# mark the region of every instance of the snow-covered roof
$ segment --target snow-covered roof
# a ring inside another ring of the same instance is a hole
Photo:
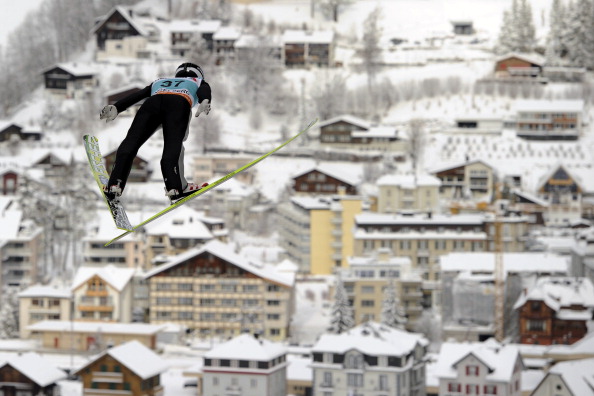
[[[464,167],[478,163],[480,163],[488,167],[489,168],[494,169],[496,168],[484,160],[478,159],[474,159],[476,160],[471,160],[462,162],[458,162],[447,165],[441,166],[437,168],[431,169],[427,171],[432,174],[441,172],[457,168]]]
[[[43,70],[43,74],[48,71],[57,67],[61,69],[74,76],[82,76],[93,75],[97,74],[97,69],[93,66],[87,64],[75,62],[66,62],[62,63],[59,63],[52,66]]]
[[[190,239],[209,240],[215,238],[211,232],[202,221],[201,217],[201,213],[186,206],[183,206],[161,220],[161,221],[152,223],[149,227],[146,227],[148,235],[166,235],[172,238],[181,238]]]
[[[548,207],[549,203],[533,194],[517,189],[513,189],[512,188],[511,193],[516,195],[529,201],[533,202],[533,203],[544,207]]]
[[[249,334],[242,334],[226,342],[216,346],[204,354],[204,358],[241,360],[264,361],[269,361],[286,354],[286,347],[279,343],[272,342],[265,339],[257,339],[253,336]]]
[[[282,38],[284,43],[299,43],[322,44],[330,44],[334,39],[334,32],[327,30],[312,31],[298,30],[289,30],[284,31]]]
[[[185,252],[171,258],[171,260],[159,266],[148,272],[145,276],[146,280],[160,273],[183,263],[192,258],[207,252],[244,270],[266,280],[288,287],[292,287],[295,279],[294,274],[277,271],[275,267],[257,262],[253,261],[234,252],[233,245],[224,243],[216,239],[208,242],[200,248],[189,249]]]
[[[312,360],[311,358],[297,357],[290,355],[289,354],[287,359],[288,363],[287,372],[286,376],[288,381],[313,381],[313,371],[311,367]]]
[[[362,166],[346,166],[343,164],[328,163],[324,162],[311,167],[294,175],[293,178],[296,178],[305,174],[315,171],[325,174],[338,180],[354,186],[362,182],[363,180]]]
[[[526,99],[515,101],[514,109],[517,112],[576,112],[581,113],[584,108],[584,100],[562,100],[558,99],[552,100]]]
[[[543,277],[538,279],[535,285],[526,293],[521,295],[515,303],[514,308],[516,309],[522,306],[528,301],[543,301],[550,308],[555,311],[560,318],[576,320],[588,320],[592,318],[592,308],[594,308],[594,286],[589,278],[577,277]],[[581,306],[589,309],[582,311],[576,311],[570,312],[562,307],[568,308],[571,306]]]
[[[467,357],[471,355],[475,357],[489,368],[489,372],[486,376],[486,381],[507,382],[511,381],[516,362],[520,357],[520,352],[518,348],[512,345],[502,345],[491,339],[485,342],[475,343],[464,343],[444,342],[441,347],[435,367],[435,377],[446,379],[453,379],[457,378],[457,364]]]
[[[351,135],[357,138],[395,138],[399,136],[397,128],[392,126],[374,126],[365,131],[353,131]]]
[[[582,338],[576,342],[570,345],[561,344],[553,345],[549,346],[547,350],[547,355],[590,355],[594,356],[594,332],[589,332]]]
[[[570,390],[572,395],[579,396],[594,396],[594,358],[587,359],[575,360],[557,363],[551,368],[543,381],[545,381],[548,376],[557,376],[561,377],[563,382]]]
[[[2,225],[0,228],[0,240],[12,240],[17,238],[19,233],[20,226],[22,221],[23,215],[22,211],[18,210],[8,210],[1,213],[0,218]]]
[[[168,365],[166,361],[154,352],[138,341],[134,340],[109,349],[105,353],[111,356],[139,376],[140,378],[145,379],[152,377],[161,373],[167,369]]]
[[[282,46],[281,36],[276,35],[268,36],[264,37],[253,34],[242,34],[237,40],[234,44],[234,48],[263,48],[261,47],[270,48],[281,48]]]
[[[127,22],[142,36],[148,36],[149,34],[145,28],[133,18],[130,14],[129,8],[122,6],[117,6],[113,8],[103,17],[101,21],[97,22],[91,31],[92,34],[96,33],[99,28],[116,12],[122,15]]]
[[[407,355],[414,350],[417,345],[424,346],[428,345],[428,341],[422,334],[409,332],[402,330],[393,328],[374,322],[366,322],[343,333],[339,334],[322,334],[319,339],[313,347],[312,352],[344,353],[350,350],[356,350],[362,353],[373,356],[403,356]]]
[[[507,59],[514,58],[522,59],[531,63],[542,65],[546,62],[542,55],[535,53],[526,54],[517,52],[511,52],[506,54],[502,55],[495,59],[495,62],[499,62]]]
[[[37,284],[31,286],[24,290],[17,295],[22,298],[35,297],[65,298],[70,298],[71,294],[70,290],[66,288],[59,288],[54,286]]]
[[[43,320],[27,327],[28,331],[42,331],[46,332],[50,331],[59,332],[89,333],[120,334],[152,335],[161,332],[164,327],[163,325],[154,325],[142,323],[122,323],[100,322],[70,321],[50,320]]]
[[[371,128],[371,124],[363,119],[347,114],[343,114],[318,123],[317,127],[320,128],[340,122],[345,122],[356,126],[364,130]]]
[[[507,252],[502,254],[502,260],[505,274],[510,273],[526,272],[559,274],[560,275],[567,274],[570,265],[569,258],[549,253],[533,252],[519,252],[517,253]],[[454,252],[440,256],[439,263],[442,272],[462,272],[467,271],[481,273],[490,273],[494,272],[495,266],[495,253],[489,252]]]
[[[483,224],[485,220],[485,216],[482,214],[470,214],[448,215],[434,214],[430,216],[422,215],[409,216],[396,214],[374,213],[362,213],[355,216],[355,221],[357,225],[375,224],[384,225],[395,225],[399,224],[414,225],[421,225],[425,224],[430,225],[442,224],[453,225],[461,224],[468,225],[474,225],[478,226]]]
[[[8,359],[0,361],[0,368],[7,364],[14,368],[41,387],[45,387],[66,378],[67,376],[65,372],[57,368],[51,364],[44,358],[38,354],[33,352],[29,352],[24,354],[8,358]]]
[[[236,40],[240,38],[241,34],[241,30],[235,27],[229,26],[225,27],[220,28],[214,33],[213,38],[215,40]]]
[[[417,186],[435,186],[439,187],[441,184],[441,180],[438,178],[431,175],[425,174],[415,176],[413,175],[401,175],[392,174],[386,175],[380,177],[377,181],[377,186],[399,186],[403,188],[409,189],[413,189]]]
[[[110,265],[99,267],[80,267],[76,273],[72,285],[72,290],[76,289],[91,278],[95,276],[99,277],[118,291],[122,291],[130,281],[134,275],[135,269],[131,268],[121,268],[110,264]]]

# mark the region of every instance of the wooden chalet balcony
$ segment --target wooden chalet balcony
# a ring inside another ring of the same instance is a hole
[[[95,372],[91,373],[93,374],[92,380],[93,382],[114,383],[123,383],[123,373],[111,372]]]

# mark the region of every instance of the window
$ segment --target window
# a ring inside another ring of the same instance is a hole
[[[374,307],[374,300],[362,300],[361,302],[361,306],[364,307]]]
[[[456,383],[454,382],[452,383],[448,383],[448,391],[451,392],[461,392],[462,390],[462,386],[460,383]]]
[[[532,301],[530,304],[531,313],[532,312],[540,312],[540,302],[538,301]]]
[[[485,385],[484,388],[484,394],[487,395],[496,395],[497,393],[497,387],[494,385]]]
[[[475,384],[467,384],[466,387],[466,394],[469,395],[479,395],[480,388],[479,385]]]
[[[473,365],[468,365],[470,366],[466,366],[466,375],[469,376],[478,376],[479,374],[479,366]]]
[[[351,387],[362,387],[363,385],[363,374],[359,374],[349,373],[347,375],[347,385]]]
[[[529,331],[545,331],[546,329],[546,325],[544,320],[527,320],[526,325],[526,330]]]
[[[374,286],[362,286],[361,289],[361,293],[368,294],[372,294],[376,291],[375,290]]]
[[[322,385],[320,386],[331,387],[332,385],[332,372],[324,372],[323,374],[323,378]]]
[[[388,390],[388,379],[387,375],[380,375],[379,378],[379,386],[380,390],[385,391],[383,390]]]

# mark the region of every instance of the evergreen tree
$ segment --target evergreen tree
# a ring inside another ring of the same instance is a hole
[[[567,60],[570,65],[578,67],[592,67],[592,49],[593,45],[592,38],[592,4],[591,0],[579,0],[571,4],[567,14],[566,29],[563,35],[566,41],[567,51]]]
[[[327,331],[336,334],[341,334],[355,326],[353,308],[350,306],[341,276],[337,274],[335,285],[334,304],[332,309],[330,326]]]
[[[513,0],[511,9],[503,11],[503,19],[500,32],[495,50],[499,53],[518,52],[530,52],[534,49],[535,43],[535,29],[533,19],[531,6],[527,0]]]
[[[19,312],[18,289],[14,287],[4,287],[2,295],[2,307],[0,310],[0,339],[5,339],[18,338],[19,334],[19,325],[18,316]]]
[[[533,17],[532,8],[528,0],[520,0],[517,11],[518,14],[516,20],[519,39],[518,46],[518,51],[523,52],[531,52],[535,46],[535,29]]]
[[[563,64],[562,58],[564,57],[567,50],[564,45],[563,36],[565,13],[565,8],[562,0],[553,0],[549,18],[549,32],[546,43],[545,56],[547,66],[559,66]]]
[[[407,320],[405,312],[401,305],[397,296],[395,284],[394,280],[391,279],[384,291],[384,298],[382,304],[381,319],[381,323],[394,328],[404,329]]]

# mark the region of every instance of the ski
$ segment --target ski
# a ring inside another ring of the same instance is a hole
[[[136,231],[151,222],[192,200],[225,182],[241,172],[246,170],[255,165],[284,147],[297,138],[308,131],[318,120],[317,118],[312,121],[304,128],[295,135],[274,149],[250,162],[224,176],[212,183],[190,195],[187,196],[152,216],[135,226],[106,243],[105,246],[107,246],[131,233]]]
[[[105,202],[112,216],[117,228],[128,231],[133,228],[129,220],[122,204],[118,201],[111,201],[104,195],[103,188],[108,182],[109,176],[106,170],[100,150],[98,140],[95,136],[85,135],[83,139],[92,174],[98,185]]]

